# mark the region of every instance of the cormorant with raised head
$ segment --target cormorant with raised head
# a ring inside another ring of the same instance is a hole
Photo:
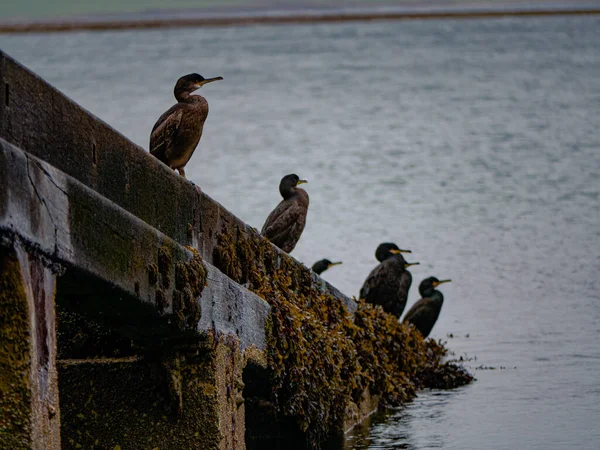
[[[224,79],[220,77],[206,79],[197,73],[192,73],[179,78],[174,89],[174,94],[178,103],[162,114],[153,127],[150,138],[150,153],[169,167],[176,170],[185,178],[184,168],[191,157],[202,136],[203,127],[209,111],[208,101],[200,95],[191,95],[191,93],[208,83]]]
[[[302,189],[296,186],[308,182],[301,179],[295,174],[290,174],[283,177],[278,188],[283,199],[274,210],[270,213],[263,226],[261,234],[282,250],[289,253],[294,249],[300,237],[305,226],[309,200],[308,194]]]
[[[385,311],[399,318],[404,310],[407,300],[408,292],[412,282],[412,275],[405,269],[410,266],[419,264],[418,262],[410,263],[406,262],[401,253],[411,253],[411,251],[399,249],[397,245],[393,243],[381,243],[376,250],[375,255],[380,264],[369,274],[360,291],[360,297],[370,303],[382,306]]]
[[[323,259],[319,261],[318,261],[312,266],[312,270],[317,274],[319,275],[332,266],[342,264],[342,262],[331,262],[331,261],[327,259]]]
[[[424,338],[428,337],[439,316],[443,303],[444,298],[442,293],[435,288],[440,284],[452,281],[448,279],[441,281],[434,277],[430,277],[423,280],[419,286],[419,291],[422,297],[411,308],[404,317],[403,322],[408,322],[413,324],[420,332]]]

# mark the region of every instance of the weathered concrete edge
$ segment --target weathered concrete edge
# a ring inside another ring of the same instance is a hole
[[[56,361],[56,341],[54,300],[56,288],[56,276],[38,255],[28,254],[20,243],[15,242],[12,248],[0,248],[0,299],[2,314],[0,322],[0,370],[2,381],[0,385],[0,448],[13,449],[29,448],[34,449],[60,450],[60,418]]]
[[[201,315],[197,330],[208,330],[212,329],[220,332],[237,336],[242,350],[252,346],[264,351],[266,347],[265,323],[271,308],[267,302],[242,286],[235,283],[212,265],[205,263],[207,270],[207,284],[201,296]]]
[[[29,247],[55,262],[70,265],[91,274],[157,308],[155,301],[157,289],[163,289],[167,299],[172,298],[175,282],[160,287],[151,283],[148,270],[152,264],[159,266],[158,248],[167,248],[173,259],[168,275],[173,281],[177,262],[187,262],[194,256],[191,252],[137,218],[59,170],[0,139],[0,184],[6,188],[0,191],[0,236],[13,240],[16,235]],[[243,348],[253,345],[263,350],[266,346],[264,324],[271,307],[261,298],[228,278],[212,265],[205,262],[208,283],[200,299],[201,316],[197,331],[214,330],[221,333],[237,335]],[[169,302],[163,313],[173,314],[173,301]],[[90,237],[99,236],[101,240]]]
[[[0,88],[0,136],[27,152],[45,161],[81,182],[182,245],[191,245],[198,249],[204,261],[212,264],[218,233],[224,230],[239,229],[242,233],[260,236],[256,230],[242,221],[217,202],[201,191],[199,187],[177,175],[137,145],[78,105],[42,79],[0,50],[0,83],[9,86],[8,90]],[[314,273],[312,283],[322,291],[330,293],[344,302],[352,313],[356,308],[356,303]],[[305,266],[288,254],[274,247],[281,257],[290,259],[297,268],[305,270]],[[9,91],[9,100],[5,97]]]
[[[200,211],[201,193],[193,184],[177,176],[164,176],[172,171],[104,122],[74,102],[28,69],[0,51],[0,110],[0,138],[41,159],[74,178],[181,244],[190,245],[194,240],[188,229],[200,227]]]

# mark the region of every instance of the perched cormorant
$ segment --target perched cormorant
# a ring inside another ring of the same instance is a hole
[[[278,188],[283,199],[274,210],[270,213],[263,226],[261,233],[274,244],[284,251],[289,253],[293,250],[299,239],[305,226],[306,219],[309,202],[308,194],[303,189],[296,187],[308,181],[302,180],[295,174],[290,174],[283,177]]]
[[[336,265],[342,264],[342,262],[331,262],[331,261],[327,259],[323,259],[321,260],[316,262],[312,267],[312,269],[315,273],[320,275],[322,273],[330,267]]]
[[[185,178],[184,168],[192,155],[201,138],[204,123],[209,111],[208,101],[200,95],[189,95],[205,84],[224,78],[220,77],[206,79],[199,74],[193,73],[179,78],[174,89],[174,94],[178,103],[162,114],[153,127],[150,138],[150,153],[171,168],[176,170]]]
[[[410,266],[419,264],[418,262],[412,263],[407,263],[400,253],[411,253],[411,250],[402,250],[392,243],[381,243],[374,254],[380,263],[375,269],[373,269],[365,281],[360,292],[360,297],[370,303],[382,306],[385,311],[399,318],[405,308],[409,289],[412,282],[412,275],[405,269]]]
[[[420,331],[424,338],[428,337],[439,316],[442,306],[444,297],[441,292],[434,288],[440,284],[452,281],[450,280],[439,280],[433,276],[425,279],[420,283],[419,290],[422,298],[414,304],[404,317],[403,322],[407,322],[411,323]]]

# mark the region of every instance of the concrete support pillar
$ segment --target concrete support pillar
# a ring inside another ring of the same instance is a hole
[[[120,448],[124,450],[161,449],[245,450],[244,433],[244,412],[241,375],[242,358],[235,338],[214,338],[208,335],[196,346],[191,342],[170,351],[164,356],[151,360],[142,357],[59,360],[63,450],[86,448]]]
[[[42,260],[24,251],[19,244],[0,248],[0,449],[60,450],[60,423],[56,361],[56,342],[54,297],[56,288],[55,276]]]

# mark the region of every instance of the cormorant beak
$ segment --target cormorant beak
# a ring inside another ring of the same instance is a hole
[[[392,249],[388,251],[393,254],[408,253],[412,253],[411,250],[397,249]]]
[[[419,265],[421,263],[417,262],[413,262],[409,263],[407,262],[404,267],[406,268],[407,267],[415,265]]]
[[[223,78],[221,77],[213,77],[215,78],[211,78],[203,80],[200,82],[196,84],[197,88],[199,88],[204,85],[214,81],[223,80]]]
[[[434,282],[432,283],[433,287],[437,287],[439,285],[443,283],[451,282],[451,280],[449,279],[445,279],[447,280],[443,280],[436,282]]]
[[[304,184],[309,182],[305,179],[300,179],[302,180],[298,180],[297,185],[299,185]]]
[[[332,266],[338,265],[342,264],[341,260],[340,262],[333,262],[328,265],[328,268]]]

